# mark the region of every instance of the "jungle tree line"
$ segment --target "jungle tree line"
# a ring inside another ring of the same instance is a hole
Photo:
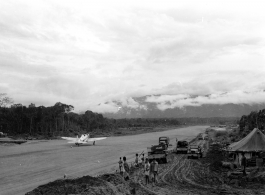
[[[42,106],[38,106],[38,107],[31,103],[30,105],[26,106],[19,104],[13,104],[8,107],[0,107],[0,131],[7,133],[10,135],[22,134],[35,135],[44,135],[51,136],[66,135],[70,133],[74,133],[77,134],[85,132],[90,132],[99,130],[102,131],[111,131],[115,129],[121,128],[148,127],[153,127],[161,125],[166,126],[175,126],[181,123],[176,119],[144,119],[140,118],[136,119],[110,119],[106,118],[101,114],[90,111],[89,110],[82,114],[73,113],[74,107],[70,105],[58,102],[53,106],[48,107]]]
[[[46,135],[50,136],[67,134],[69,132],[78,132],[82,130],[89,131],[93,129],[101,129],[105,128],[106,124],[106,119],[100,114],[94,113],[91,111],[87,111],[83,114],[79,114],[72,112],[75,108],[71,105],[66,104],[58,102],[53,106],[48,107],[42,106],[36,106],[32,103],[27,106],[20,104],[13,104],[13,100],[3,93],[0,93],[0,131],[1,131],[10,135],[22,134],[37,135]]]
[[[121,128],[135,128],[165,126],[191,125],[204,124],[223,124],[229,122],[235,123],[236,118],[200,118],[196,117],[190,118],[147,118],[149,119],[141,118],[136,118],[112,119],[106,118],[101,114],[90,111],[89,110],[81,114],[73,113],[74,106],[58,102],[55,105],[47,107],[43,106],[36,106],[32,103],[27,106],[20,104],[14,104],[12,99],[6,96],[6,94],[0,94],[0,131],[13,135],[21,134],[36,135],[54,136],[74,134],[78,134],[86,132],[101,131],[101,132],[112,131]]]
[[[104,118],[102,114],[95,113],[89,110],[82,114],[78,114],[73,112],[74,108],[72,105],[68,105],[60,102],[58,102],[53,106],[48,107],[42,106],[36,106],[33,104],[28,105],[30,106],[25,106],[21,104],[13,104],[9,107],[0,107],[0,131],[13,135],[17,134],[40,135],[56,136],[57,135],[65,135],[69,133],[89,132],[98,130],[109,131],[120,128],[147,127],[161,125],[179,125],[179,121],[175,119],[110,119]]]
[[[250,131],[254,129],[255,128],[257,128],[261,130],[264,130],[265,126],[265,109],[257,111],[253,111],[248,115],[243,115],[240,120],[239,122],[239,126],[241,131]]]
[[[37,107],[33,104],[28,105],[30,106],[25,106],[21,104],[13,104],[9,107],[0,107],[0,130],[6,132],[10,134],[21,134],[26,133],[34,135],[35,134],[57,134],[61,132],[67,131],[72,126],[73,117],[70,113],[74,108],[73,106],[65,104],[58,102],[54,106],[48,107],[41,106]]]

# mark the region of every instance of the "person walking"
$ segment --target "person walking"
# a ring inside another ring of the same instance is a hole
[[[154,159],[153,163],[154,162],[153,174],[154,178],[152,179],[154,179],[154,183],[157,184],[158,170],[158,162]]]
[[[150,165],[148,159],[146,159],[144,167],[144,172],[146,184],[147,186],[149,183],[149,179],[150,169]]]

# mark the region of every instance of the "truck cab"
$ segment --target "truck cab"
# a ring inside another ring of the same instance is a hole
[[[167,163],[167,156],[170,151],[169,150],[169,146],[173,146],[170,144],[169,143],[169,137],[165,137],[167,136],[163,137],[159,137],[159,144],[157,145],[152,145],[151,147],[147,147],[148,154],[148,158],[150,162],[154,159],[155,159],[159,162],[157,163]]]
[[[169,137],[159,137],[159,145],[166,145],[168,148],[170,140]]]
[[[202,148],[198,145],[190,145],[188,151],[188,158],[194,158],[192,157],[198,158],[202,158],[202,152],[203,154]]]
[[[187,154],[189,146],[189,143],[186,141],[177,141],[176,148],[176,153],[186,153]]]

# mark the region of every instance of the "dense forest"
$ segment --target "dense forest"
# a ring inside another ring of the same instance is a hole
[[[160,126],[164,127],[186,125],[208,124],[206,125],[216,124],[236,123],[238,118],[195,118],[197,117],[189,118],[166,118],[154,119],[150,118],[146,119],[142,118],[124,119],[114,119],[106,118],[101,114],[90,111],[89,110],[81,114],[73,112],[74,106],[58,102],[53,106],[48,107],[42,106],[36,106],[32,103],[27,106],[20,104],[14,104],[11,98],[9,98],[4,94],[0,94],[0,131],[8,134],[9,135],[14,135],[25,134],[33,136],[42,135],[48,137],[63,135],[75,135],[87,132],[110,132],[116,129],[125,128],[129,129],[145,127],[156,127]]]
[[[248,115],[243,115],[240,120],[239,122],[239,126],[241,131],[250,131],[254,129],[255,128],[259,128],[257,129],[264,130],[265,128],[265,109],[258,111],[253,111]]]

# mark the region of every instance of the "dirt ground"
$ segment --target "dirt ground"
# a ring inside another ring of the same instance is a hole
[[[126,156],[129,162],[133,160],[136,153],[146,152],[146,147],[157,143],[160,136],[169,136],[172,144],[175,144],[175,138],[182,139],[191,140],[199,133],[203,132],[208,126],[193,126],[160,132],[150,133],[128,136],[114,137],[110,137],[105,140],[96,143],[96,146],[71,147],[66,141],[62,140],[38,141],[30,141],[22,145],[0,146],[0,183],[1,195],[10,194],[24,194],[39,186],[58,179],[62,179],[66,173],[67,178],[72,178],[81,177],[87,175],[94,176],[108,172],[116,172],[117,164],[120,156]]]
[[[134,169],[130,177],[130,181],[126,181],[118,174],[107,174],[96,177],[87,176],[74,180],[68,179],[64,180],[60,180],[41,186],[26,195],[34,195],[47,194],[51,195],[60,194],[107,195],[111,194],[116,195],[120,195],[124,194],[128,195],[132,194],[143,195],[173,195],[177,194],[188,195],[200,195],[229,194],[248,195],[261,194],[265,194],[265,188],[260,185],[253,188],[249,188],[235,187],[224,184],[223,178],[219,175],[210,171],[209,168],[202,164],[200,160],[190,159],[189,160],[185,154],[170,154],[169,158],[170,162],[166,164],[159,164],[159,172],[158,183],[154,185],[150,184],[146,185],[144,179],[143,170],[142,168]]]
[[[260,194],[265,194],[265,190],[264,186],[260,185],[256,188],[248,187],[250,188],[236,187],[230,186],[225,184],[222,177],[218,174],[210,171],[208,167],[202,164],[199,160],[193,159],[187,159],[186,154],[177,154],[179,155],[172,154],[170,163],[166,164],[160,165],[158,184],[153,187],[152,184],[146,185],[143,179],[142,173],[140,171],[140,178],[139,182],[143,188],[154,194],[161,195],[173,195],[177,194],[188,195],[194,195],[231,194],[241,194],[245,195]]]

